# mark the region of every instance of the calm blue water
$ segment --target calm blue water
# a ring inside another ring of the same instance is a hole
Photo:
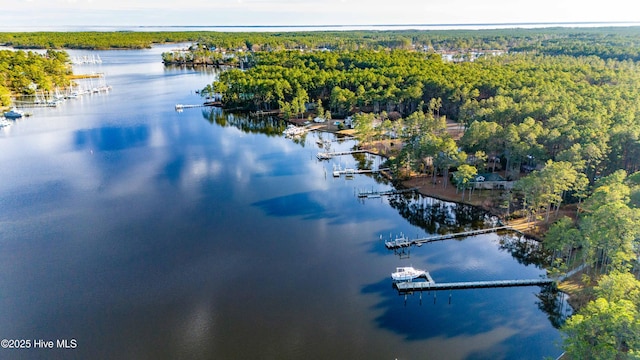
[[[263,359],[536,359],[559,356],[559,334],[543,310],[541,287],[470,290],[400,296],[391,286],[390,273],[398,266],[411,265],[429,270],[436,281],[464,281],[539,277],[545,272],[512,256],[500,243],[511,240],[492,234],[430,244],[411,250],[410,257],[400,257],[386,250],[379,237],[403,232],[412,237],[427,235],[435,225],[424,220],[427,215],[449,228],[468,228],[484,224],[474,211],[427,199],[358,201],[356,189],[384,189],[390,186],[362,174],[350,180],[332,178],[330,162],[316,162],[317,138],[332,139],[329,134],[312,133],[300,141],[238,129],[236,116],[222,126],[208,120],[209,113],[198,108],[175,112],[173,105],[201,103],[194,91],[211,82],[216,74],[185,69],[164,69],[159,55],[169,47],[148,50],[99,52],[104,64],[76,67],[75,73],[103,72],[112,92],[85,96],[52,109],[30,109],[34,115],[0,131],[0,338],[41,340],[76,339],[76,349],[0,349],[0,358]],[[349,149],[353,142],[333,143],[332,149]],[[351,156],[336,161],[347,167],[356,164]]]

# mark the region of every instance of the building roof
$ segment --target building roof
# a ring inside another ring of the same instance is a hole
[[[480,174],[476,175],[475,180],[476,182],[491,181],[507,181],[502,176],[497,173],[478,173]]]

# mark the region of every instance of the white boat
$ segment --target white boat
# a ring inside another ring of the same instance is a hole
[[[5,118],[10,119],[18,119],[23,117],[24,116],[24,112],[20,110],[19,110],[15,107],[12,108],[12,109],[4,113]]]
[[[289,124],[283,133],[286,136],[295,136],[304,134],[307,130],[303,127],[299,127],[294,125]]]
[[[340,177],[340,176],[343,171],[340,165],[333,164],[333,171],[332,173],[334,177]]]
[[[395,272],[391,274],[393,281],[410,281],[417,278],[426,276],[426,271],[413,268],[414,267],[397,267]]]

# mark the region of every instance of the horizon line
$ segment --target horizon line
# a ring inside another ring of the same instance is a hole
[[[598,24],[640,24],[640,20],[636,21],[578,21],[556,22],[551,21],[539,22],[506,22],[484,23],[414,23],[402,24],[398,23],[386,24],[332,24],[304,25],[289,24],[271,25],[264,24],[252,25],[130,25],[130,27],[217,27],[226,28],[249,27],[271,27],[275,28],[284,27],[368,27],[394,27],[417,26],[489,26],[493,25],[498,26],[521,25],[575,25]],[[106,27],[117,27],[120,25],[103,25]]]
[[[327,28],[358,27],[459,27],[488,26],[533,26],[556,25],[640,25],[640,20],[637,21],[563,21],[557,22],[553,21],[527,22],[495,22],[447,23],[411,23],[403,24],[399,23],[381,24],[319,24],[315,25],[305,24],[276,24],[272,25],[264,24],[249,25],[245,24],[239,25],[99,25],[95,24],[75,25],[46,25],[26,26],[25,28],[108,28],[200,28],[208,27],[209,28]],[[0,28],[7,27],[14,27],[9,25],[0,25]]]

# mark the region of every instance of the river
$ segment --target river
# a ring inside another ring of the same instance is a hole
[[[493,219],[477,210],[427,198],[357,199],[357,190],[385,189],[391,186],[371,175],[356,175],[353,180],[331,177],[332,161],[317,162],[318,138],[333,140],[332,135],[314,132],[297,141],[259,131],[257,122],[234,126],[240,118],[197,108],[176,112],[173,105],[202,103],[195,91],[213,80],[215,72],[163,67],[159,53],[176,47],[169,45],[147,50],[69,52],[73,55],[99,54],[103,64],[75,66],[75,73],[101,72],[113,90],[68,100],[56,108],[27,109],[34,114],[0,130],[0,338],[29,340],[31,349],[0,349],[2,359],[44,358],[181,359],[536,359],[559,356],[561,339],[553,313],[568,314],[566,303],[538,286],[529,287],[444,291],[403,296],[393,289],[390,274],[399,265],[427,269],[436,282],[543,277],[544,271],[521,255],[530,246],[507,236],[488,234],[424,245],[400,256],[386,250],[381,239],[403,233],[411,237],[426,236],[433,232],[487,226]],[[353,141],[331,143],[334,150],[349,150]],[[332,162],[354,167],[356,161],[351,155]],[[54,350],[41,347],[53,340]],[[381,160],[371,157],[369,161],[376,167]]]

